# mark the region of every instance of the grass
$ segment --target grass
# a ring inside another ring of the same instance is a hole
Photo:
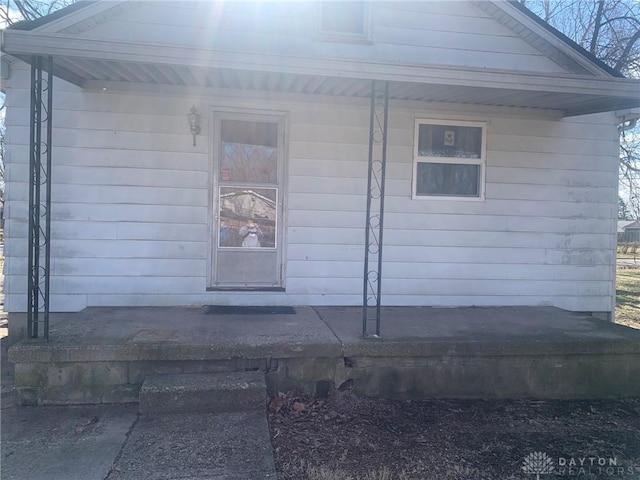
[[[617,253],[618,259],[634,259],[640,257],[640,243],[623,243],[617,245]]]
[[[619,268],[617,272],[616,309],[616,323],[640,329],[640,269],[629,269]]]

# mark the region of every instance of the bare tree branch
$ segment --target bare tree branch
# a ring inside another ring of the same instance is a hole
[[[31,21],[51,13],[56,10],[76,2],[78,0],[6,0],[2,5],[0,12],[0,19],[5,25],[10,26],[20,21],[27,20]]]
[[[604,0],[598,0],[598,7],[594,24],[595,25],[593,34],[591,40],[589,51],[594,55],[596,51],[596,45],[598,41],[600,30],[602,26],[602,20],[604,9]]]
[[[620,70],[628,63],[627,58],[629,54],[634,47],[636,43],[640,38],[640,28],[631,38],[627,43],[624,48],[619,58],[614,67],[616,70]]]
[[[630,77],[640,78],[640,2],[633,0],[527,0],[526,6],[539,16],[616,70]],[[623,132],[620,138],[620,159],[619,176],[620,190],[627,211],[636,219],[640,218],[640,124],[635,129]]]

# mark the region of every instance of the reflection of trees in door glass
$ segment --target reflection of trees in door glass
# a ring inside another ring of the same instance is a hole
[[[278,128],[278,123],[237,120],[222,120],[220,130],[221,153],[220,151],[220,180],[224,182],[228,181],[248,183],[268,183],[277,184]]]
[[[230,187],[221,187],[219,203],[220,207],[220,222],[219,247],[233,247],[274,248],[276,244],[276,219],[277,189]]]
[[[231,143],[222,143],[222,152],[220,166],[220,177],[221,181],[264,183],[277,183],[277,148],[254,145]]]

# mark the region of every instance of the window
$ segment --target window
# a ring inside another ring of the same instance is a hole
[[[319,19],[318,32],[322,39],[328,40],[351,41],[369,41],[370,25],[369,6],[365,1],[357,0],[351,1],[324,1],[319,3]]]
[[[417,120],[414,149],[413,198],[456,198],[481,199],[484,195],[484,175],[486,127],[483,123]]]

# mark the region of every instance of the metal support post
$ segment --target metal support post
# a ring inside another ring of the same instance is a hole
[[[382,264],[384,212],[384,197],[386,166],[388,112],[389,82],[372,81],[371,94],[367,197],[363,295],[363,337],[368,338],[380,338],[381,312]],[[375,323],[375,331],[371,328]]]
[[[48,341],[49,333],[50,252],[51,160],[52,136],[52,114],[53,86],[52,77],[53,62],[52,57],[33,56],[31,64],[30,142],[29,177],[28,233],[28,276],[27,334],[30,339],[42,338]]]

